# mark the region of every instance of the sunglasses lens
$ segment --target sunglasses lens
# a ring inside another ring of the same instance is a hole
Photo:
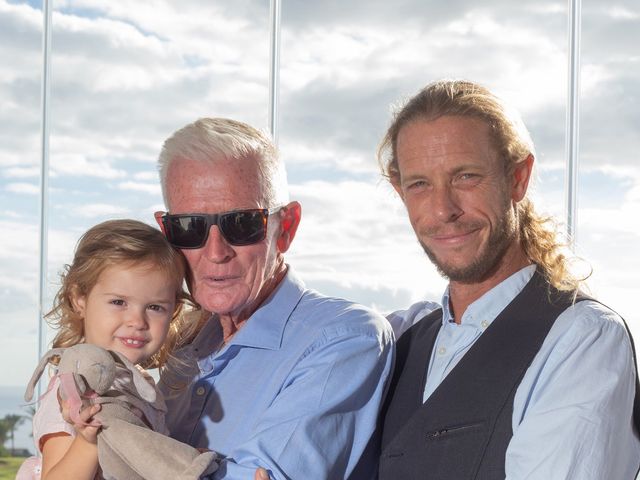
[[[208,227],[205,217],[201,216],[172,216],[167,216],[166,226],[167,236],[170,243],[179,248],[197,248],[203,245],[207,233]]]
[[[239,246],[253,244],[261,241],[265,238],[266,228],[266,215],[264,210],[247,210],[227,213],[220,216],[219,225],[221,232],[225,238],[230,244]]]
[[[265,239],[268,210],[246,210],[226,213],[218,215],[167,215],[163,218],[167,238],[171,244],[178,248],[190,249],[203,247],[208,236],[209,229],[216,221],[222,235],[229,244],[238,246],[255,244]]]

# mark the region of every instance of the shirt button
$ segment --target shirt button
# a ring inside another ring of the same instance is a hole
[[[489,322],[487,320],[483,320],[481,323],[482,328],[485,329],[489,326]]]
[[[446,352],[447,351],[445,347],[440,347],[438,350],[438,354],[440,355],[444,355]]]
[[[196,395],[200,396],[204,395],[206,391],[205,387],[201,386],[196,389]]]

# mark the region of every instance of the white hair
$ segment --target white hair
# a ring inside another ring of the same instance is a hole
[[[263,200],[266,208],[272,208],[289,203],[289,199],[286,172],[283,162],[280,161],[277,150],[269,136],[245,123],[225,118],[202,118],[173,133],[164,143],[158,159],[158,166],[164,202],[169,209],[167,193],[167,173],[172,162],[181,159],[187,159],[202,162],[214,162],[221,159],[231,160],[253,158],[257,162],[263,187]]]

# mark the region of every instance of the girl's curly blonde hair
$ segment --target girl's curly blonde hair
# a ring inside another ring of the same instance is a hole
[[[136,220],[119,219],[106,221],[89,229],[79,240],[71,264],[65,265],[64,270],[61,274],[61,287],[55,297],[52,310],[45,317],[53,327],[59,330],[53,341],[53,348],[67,347],[84,342],[84,322],[82,316],[75,310],[73,300],[79,296],[87,296],[98,281],[101,274],[109,267],[116,265],[138,266],[142,265],[157,268],[166,273],[167,278],[175,282],[175,307],[166,340],[161,349],[143,363],[143,367],[149,368],[160,367],[164,365],[172,351],[188,342],[196,333],[200,325],[188,324],[183,313],[184,308],[199,309],[191,297],[183,288],[186,271],[186,263],[182,254],[173,248],[159,230]]]

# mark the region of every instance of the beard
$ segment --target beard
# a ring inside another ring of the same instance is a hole
[[[516,230],[517,224],[514,212],[507,206],[495,226],[491,231],[487,242],[480,248],[475,257],[470,263],[460,266],[438,258],[434,252],[423,242],[419,239],[420,244],[430,260],[436,267],[441,276],[459,283],[478,283],[490,277],[497,269],[504,255],[517,238]],[[461,226],[461,231],[468,231],[480,225],[472,224],[465,224]]]

